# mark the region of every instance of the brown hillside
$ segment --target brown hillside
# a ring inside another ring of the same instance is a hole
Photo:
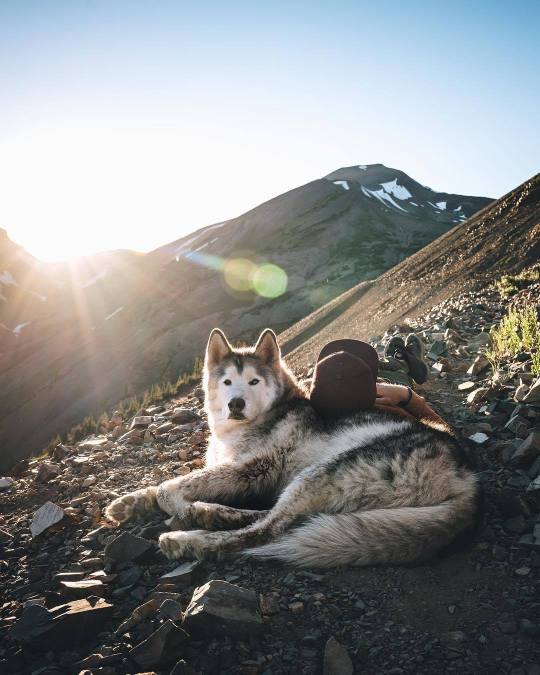
[[[300,366],[312,361],[325,342],[346,336],[367,339],[410,316],[419,314],[460,291],[482,286],[498,278],[504,273],[517,271],[540,259],[540,175],[539,173],[463,223],[458,225],[372,282],[362,283],[285,331],[281,337],[292,364]]]

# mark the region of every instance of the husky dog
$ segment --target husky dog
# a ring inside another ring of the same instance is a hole
[[[299,566],[326,567],[348,564],[404,563],[425,559],[442,549],[474,524],[478,487],[454,436],[374,409],[336,420],[322,420],[311,407],[307,396],[283,362],[275,334],[267,328],[261,335],[255,347],[234,349],[220,329],[213,329],[208,342],[204,370],[205,405],[211,431],[205,469],[136,491],[112,501],[105,514],[118,523],[156,506],[175,517],[181,528],[198,527],[161,534],[159,545],[168,558],[202,558],[217,559],[238,555],[276,559]],[[263,498],[273,505],[267,512],[231,506],[246,504],[253,498]]]

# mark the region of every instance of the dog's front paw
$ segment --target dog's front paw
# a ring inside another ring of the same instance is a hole
[[[191,531],[179,531],[163,533],[159,538],[159,546],[164,555],[170,559],[178,559],[182,558],[195,559],[200,559],[205,557],[205,552],[207,549],[207,533],[202,530],[195,530]]]
[[[117,523],[123,522],[131,518],[135,512],[135,504],[137,500],[136,496],[133,494],[127,494],[112,501],[105,510],[105,514],[106,518]]]
[[[105,516],[110,520],[120,523],[125,521],[136,515],[143,514],[156,508],[156,488],[152,486],[150,487],[141,489],[127,494],[114,500],[105,510]]]

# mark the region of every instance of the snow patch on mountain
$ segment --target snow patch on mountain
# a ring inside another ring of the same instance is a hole
[[[344,180],[337,180],[332,182],[338,186],[340,186],[344,188],[344,190],[350,190],[348,182]]]
[[[367,165],[358,165],[357,169],[358,168],[362,170],[365,171],[367,170]]]
[[[381,184],[382,188],[388,193],[392,195],[396,198],[401,200],[405,200],[411,198],[412,194],[403,186],[398,184],[396,177],[394,180],[387,182]]]
[[[191,237],[174,250],[173,256],[177,262],[180,257],[199,250],[207,244],[204,244],[200,247],[191,251],[191,245],[208,232],[215,229],[223,227],[228,221],[224,221],[205,228],[203,231],[198,231],[195,235]]]
[[[198,252],[199,251],[205,248],[209,245],[210,242],[205,242],[196,248],[192,251],[189,252],[189,254]]]
[[[205,233],[211,230],[219,228],[224,226],[228,221],[222,221],[222,222],[209,226],[205,228],[204,233]]]
[[[396,203],[392,198],[384,189],[376,190],[371,190],[365,187],[366,186],[361,186],[362,191],[368,198],[374,197],[386,206],[390,205],[391,206],[403,212],[408,212]]]
[[[441,201],[436,203],[436,207],[440,209],[441,210],[445,210],[446,208],[447,202],[445,201]]]
[[[201,235],[203,233],[197,233],[197,234],[186,241],[178,247],[176,248],[175,253],[174,251],[176,257],[180,256],[180,255],[189,250],[190,245],[196,241]]]

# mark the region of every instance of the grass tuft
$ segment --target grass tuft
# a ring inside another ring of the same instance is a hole
[[[536,306],[528,302],[522,307],[510,308],[506,316],[502,318],[500,324],[491,330],[491,347],[485,352],[495,371],[499,366],[502,360],[509,358],[513,358],[522,351],[530,352],[532,361],[531,371],[536,375],[540,375],[540,325]]]
[[[509,297],[533,283],[540,281],[540,262],[514,275],[507,274],[502,276],[500,280],[495,283],[496,288],[503,297]]]

